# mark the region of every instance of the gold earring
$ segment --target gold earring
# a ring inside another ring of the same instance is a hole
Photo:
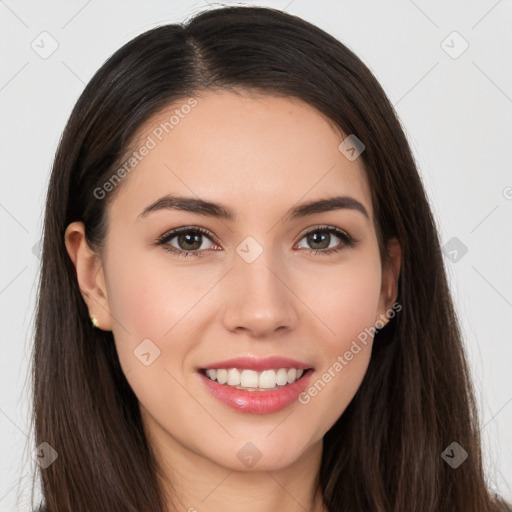
[[[97,318],[94,316],[90,315],[90,318],[92,323],[94,327],[99,328],[99,324]]]

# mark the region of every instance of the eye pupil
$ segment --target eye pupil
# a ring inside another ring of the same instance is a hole
[[[201,246],[201,242],[200,238],[203,236],[201,234],[197,234],[185,233],[187,234],[182,234],[178,236],[178,243],[180,247],[180,248],[187,249],[199,249]],[[197,246],[191,247],[184,247],[183,248],[182,243],[195,245]]]
[[[313,232],[309,235],[308,236],[308,243],[313,244],[320,243],[320,244],[329,238],[330,234],[328,233],[323,233],[316,231],[318,232]],[[328,242],[327,245],[322,247],[315,247],[315,249],[319,249],[326,248],[330,245],[329,244]],[[321,233],[320,235],[318,234]]]

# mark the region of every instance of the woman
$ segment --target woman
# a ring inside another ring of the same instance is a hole
[[[34,414],[45,511],[269,511],[447,511],[486,512],[508,510],[507,505],[487,489],[482,464],[477,413],[458,323],[447,284],[436,226],[408,144],[388,98],[366,66],[339,41],[297,17],[269,8],[230,7],[201,13],[185,25],[167,25],[145,32],[121,48],[102,66],[79,97],[59,145],[48,191],[34,358]]]

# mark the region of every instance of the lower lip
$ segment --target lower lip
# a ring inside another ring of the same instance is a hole
[[[285,386],[272,391],[248,391],[237,389],[233,387],[213,381],[200,372],[198,372],[204,384],[211,394],[221,402],[238,411],[255,414],[266,414],[278,412],[293,403],[306,388],[313,372],[313,369],[308,369],[299,380]]]

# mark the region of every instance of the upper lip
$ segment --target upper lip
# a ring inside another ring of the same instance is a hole
[[[301,369],[305,370],[313,367],[306,363],[301,362],[291,358],[279,356],[275,356],[263,358],[247,356],[218,361],[200,368],[204,370],[210,369],[231,368],[249,369],[257,371],[262,371],[268,369],[291,368]]]

